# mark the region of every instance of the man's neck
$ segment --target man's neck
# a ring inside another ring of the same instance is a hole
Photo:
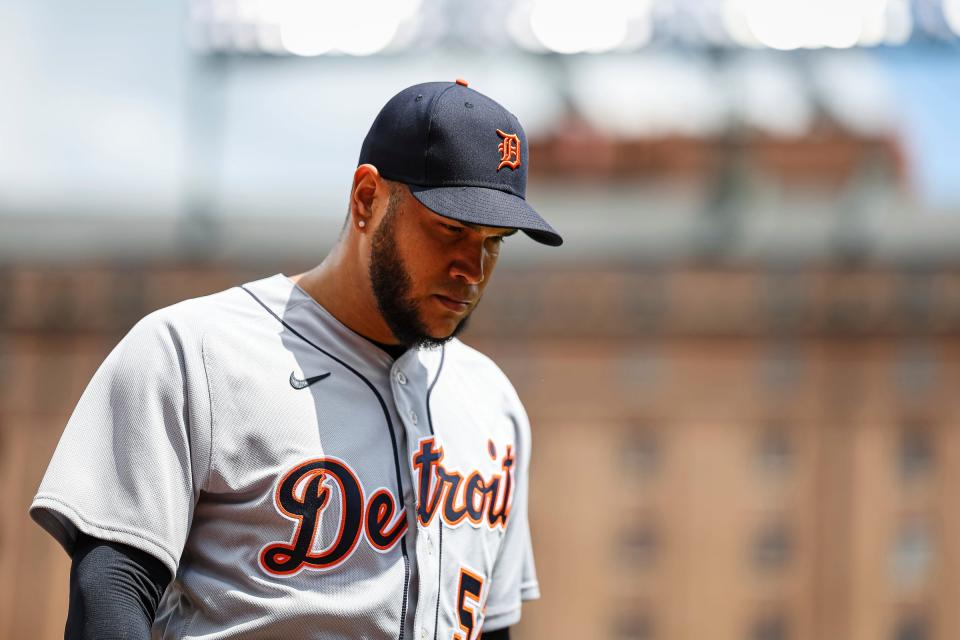
[[[358,261],[352,260],[336,247],[322,263],[310,270],[290,277],[290,279],[321,305],[338,320],[355,332],[372,341],[386,345],[397,345],[397,341],[381,316],[367,275],[360,272]]]

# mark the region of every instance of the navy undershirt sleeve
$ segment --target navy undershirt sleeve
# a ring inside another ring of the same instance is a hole
[[[160,561],[149,554],[124,544],[105,541],[80,533],[73,551],[70,579],[69,607],[65,631],[65,640],[148,640],[159,601],[171,578],[169,571]]]
[[[481,635],[480,640],[509,640],[509,627],[489,632],[483,632]]]

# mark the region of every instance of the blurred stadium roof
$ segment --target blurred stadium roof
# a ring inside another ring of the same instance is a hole
[[[678,255],[725,225],[738,228],[730,252],[742,256],[830,253],[836,236],[853,232],[877,255],[951,255],[960,243],[960,170],[954,157],[960,145],[960,49],[960,0],[682,0],[573,2],[568,0],[470,3],[447,0],[360,1],[352,3],[241,0],[60,4],[17,1],[0,6],[0,78],[8,99],[0,102],[0,258],[168,254],[185,245],[211,256],[315,252],[314,237],[328,243],[344,215],[347,189],[365,129],[383,102],[404,85],[425,80],[463,78],[517,112],[540,154],[554,154],[532,181],[529,198],[569,233],[571,254]],[[826,167],[835,148],[857,149],[848,180],[782,180],[785,154]],[[564,162],[563,149],[582,149],[585,139],[597,160],[588,165]],[[706,160],[697,175],[669,170],[688,152]],[[669,162],[652,150],[667,148],[675,157]]]

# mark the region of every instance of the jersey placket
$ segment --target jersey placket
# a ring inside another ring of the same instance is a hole
[[[406,465],[411,474],[411,482],[413,489],[414,504],[406,506],[413,514],[413,519],[416,524],[415,559],[418,569],[417,602],[413,625],[416,640],[429,640],[435,637],[433,626],[435,622],[439,585],[437,579],[439,567],[439,518],[425,527],[420,524],[416,514],[417,504],[421,498],[416,476],[413,472],[412,461],[421,440],[431,435],[427,402],[429,380],[433,377],[416,358],[415,353],[409,353],[397,361],[391,369],[391,384],[396,410],[401,418],[406,435],[407,455]]]

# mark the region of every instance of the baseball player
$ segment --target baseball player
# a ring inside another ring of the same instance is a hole
[[[296,276],[277,275],[158,310],[139,321],[102,363],[75,408],[31,507],[31,516],[72,555],[67,638],[286,638],[436,640],[504,639],[520,617],[522,601],[539,597],[528,527],[529,423],[514,388],[491,360],[456,339],[483,294],[506,238],[519,230],[544,245],[560,245],[563,239],[524,201],[529,150],[517,117],[461,80],[414,85],[398,93],[382,108],[364,141],[352,184],[348,217],[336,245],[320,265]]]

